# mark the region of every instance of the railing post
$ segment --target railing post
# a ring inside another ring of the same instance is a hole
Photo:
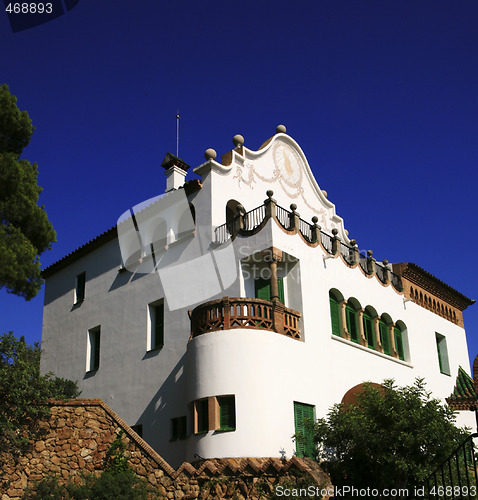
[[[299,213],[296,212],[297,206],[296,204],[292,204],[291,203],[290,208],[292,212],[290,215],[290,228],[288,228],[292,230],[295,229],[298,233],[300,229],[300,217]]]
[[[375,262],[375,259],[371,256],[373,256],[373,252],[372,250],[368,250],[367,253],[367,273],[369,274],[373,274],[375,270],[374,266]]]
[[[222,305],[223,311],[222,310],[223,318],[223,325],[224,323],[223,329],[225,330],[229,330],[230,328],[231,306],[229,297],[224,297],[222,301]]]
[[[340,253],[340,245],[341,241],[339,237],[337,236],[338,232],[339,231],[335,228],[333,229],[332,230],[333,237],[332,240],[332,254],[336,255],[339,251]]]
[[[266,193],[268,197],[269,198],[264,201],[265,207],[266,219],[274,218],[275,220],[276,216],[276,207],[277,203],[275,199],[272,198],[273,194],[273,190],[268,190]]]
[[[284,315],[285,311],[284,306],[278,299],[273,299],[272,302],[273,327],[273,330],[278,333],[283,334],[285,329],[284,320]]]
[[[391,277],[390,270],[388,267],[389,262],[388,261],[387,259],[384,259],[382,262],[384,269],[384,279],[385,283],[389,284],[391,280]]]
[[[321,226],[317,224],[318,220],[318,216],[313,216],[312,218],[312,222],[313,224],[311,228],[312,243],[318,242],[320,238],[320,236]]]
[[[353,249],[354,259],[354,264],[358,263],[359,261],[359,249],[358,247],[355,239],[351,239],[353,240],[350,240],[350,245],[351,245]]]

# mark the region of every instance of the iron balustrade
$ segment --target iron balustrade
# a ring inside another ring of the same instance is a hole
[[[307,241],[312,242],[312,228],[310,224],[304,220],[300,218],[299,221],[299,231],[300,231],[302,235]]]
[[[475,449],[474,439],[478,437],[478,433],[474,433],[467,437],[437,469],[429,476],[425,482],[425,494],[422,498],[439,500],[452,499],[474,499],[478,498],[478,493],[477,489],[478,485],[477,461]]]
[[[244,230],[251,231],[258,227],[265,219],[266,214],[265,205],[262,205],[248,212],[244,216]]]
[[[340,247],[340,251],[344,259],[347,263],[351,265],[355,263],[355,252],[354,248],[347,245],[341,242]]]
[[[301,341],[299,324],[300,318],[300,313],[286,307],[277,300],[273,301],[251,298],[235,298],[223,297],[223,298],[205,303],[198,306],[190,312],[191,328],[191,339],[209,332],[234,329],[262,329],[276,332]]]
[[[290,217],[291,213],[282,207],[278,205],[276,205],[276,216],[277,220],[282,227],[287,230],[290,229],[291,225]]]
[[[331,254],[332,252],[332,236],[322,231],[320,233],[322,246],[323,246],[326,251]]]

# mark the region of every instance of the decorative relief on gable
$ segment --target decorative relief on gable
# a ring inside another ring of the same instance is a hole
[[[279,183],[286,195],[293,200],[298,200],[298,204],[303,203],[318,217],[320,226],[327,231],[338,228],[338,224],[330,219],[335,216],[333,209],[321,207],[307,196],[307,190],[310,196],[311,189],[304,189],[305,172],[308,168],[304,160],[295,148],[281,138],[276,138],[269,147],[258,154],[256,158],[247,158],[242,164],[236,163],[235,168],[236,172],[233,178],[237,180],[239,188],[243,185],[253,189],[258,180],[270,184]],[[265,155],[272,157],[264,163]]]

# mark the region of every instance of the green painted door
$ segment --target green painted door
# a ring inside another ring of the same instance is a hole
[[[296,442],[296,448],[297,456],[315,458],[315,446],[313,438],[313,431],[311,427],[314,422],[314,406],[302,403],[294,402],[294,418]]]

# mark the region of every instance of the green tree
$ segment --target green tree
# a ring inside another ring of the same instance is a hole
[[[38,206],[39,195],[43,189],[37,185],[37,165],[20,158],[25,147],[29,144],[34,128],[27,112],[18,110],[15,96],[11,95],[7,85],[3,84],[0,88],[0,288],[6,287],[7,291],[23,297],[28,301],[37,294],[43,283],[40,266],[39,256],[50,247],[52,242],[56,241],[56,234],[48,218],[43,206]]]
[[[40,421],[50,413],[47,404],[48,398],[63,399],[76,398],[79,394],[77,383],[65,379],[55,378],[52,374],[40,375],[40,360],[41,350],[38,343],[33,346],[26,344],[23,338],[17,339],[11,332],[0,337],[0,461],[18,457],[27,448],[31,441],[38,437],[41,433]]]
[[[358,393],[354,402],[346,405],[338,404],[332,407],[326,418],[320,419],[315,423],[314,431],[319,461],[324,461],[327,469],[331,473],[333,484],[337,486],[348,485],[360,488],[405,488],[422,483],[437,466],[448,457],[465,436],[465,430],[455,427],[455,415],[451,409],[426,391],[423,379],[417,379],[413,386],[397,387],[393,380],[386,380],[380,389],[366,383],[362,385],[363,392]]]

